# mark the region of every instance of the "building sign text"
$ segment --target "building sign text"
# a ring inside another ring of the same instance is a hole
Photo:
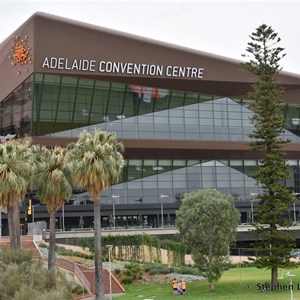
[[[139,75],[160,76],[186,78],[191,78],[202,79],[204,70],[203,68],[186,66],[182,67],[182,66],[169,65],[167,66],[152,64],[135,63],[127,62],[100,61],[85,59],[71,59],[60,57],[45,57],[42,64],[42,68],[63,70],[80,71],[92,72],[109,73],[118,74]]]

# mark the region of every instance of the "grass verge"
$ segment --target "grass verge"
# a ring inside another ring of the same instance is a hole
[[[125,286],[126,291],[125,295],[118,298],[121,300],[143,300],[147,299],[164,300],[174,300],[174,297],[187,298],[191,300],[205,299],[252,300],[268,299],[277,300],[287,300],[291,298],[290,282],[286,275],[287,270],[279,270],[279,290],[269,291],[261,291],[261,286],[270,280],[270,271],[261,270],[254,268],[235,268],[224,272],[220,281],[215,284],[215,291],[209,292],[207,288],[207,281],[187,283],[187,294],[183,296],[174,296],[172,292],[171,282],[168,284],[147,285],[143,284]],[[293,290],[294,298],[300,300],[300,268],[288,271],[296,276],[293,277]]]

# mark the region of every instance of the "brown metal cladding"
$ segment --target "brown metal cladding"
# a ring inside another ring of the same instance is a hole
[[[17,35],[23,37],[28,36],[28,46],[31,48],[30,53],[32,60],[34,59],[34,23],[31,17],[19,28],[0,44],[0,81],[1,85],[0,92],[0,102],[8,95],[29,76],[33,71],[33,64],[20,65],[18,64],[14,66],[11,64],[12,60],[8,58],[12,53],[11,48],[13,47],[14,41],[13,36]],[[16,74],[20,71],[19,75]]]
[[[232,97],[246,98],[251,86],[256,79],[253,75],[244,70],[240,61],[158,41],[120,32],[44,13],[36,13],[14,33],[19,35],[26,34],[30,35],[30,41],[34,46],[32,51],[34,67],[27,72],[27,77],[32,71],[82,77],[86,78],[138,84],[146,86],[152,86],[170,89]],[[164,74],[160,76],[101,73],[96,69],[94,72],[41,68],[45,57],[62,57],[70,60],[77,59],[131,63],[162,65],[164,69],[169,65],[174,66],[204,68],[203,79],[168,77]],[[1,82],[7,82],[4,88],[0,90],[0,101],[12,91],[25,77],[24,71],[21,76],[16,76],[15,72],[6,58],[11,46],[11,36],[0,45],[0,55],[1,59],[0,78]],[[286,88],[285,101],[292,103],[300,103],[300,75],[282,72],[278,79]],[[241,51],[245,45],[241,45]]]
[[[179,46],[153,40],[100,27],[44,13],[36,13],[0,45],[0,80],[2,84],[0,91],[0,102],[28,76],[33,72],[54,73],[60,75],[77,76],[77,77],[128,83],[166,88],[167,89],[232,97],[245,98],[256,78],[251,74],[244,70],[239,61]],[[125,157],[130,158],[216,159],[252,159],[259,158],[259,153],[249,151],[246,143],[241,142],[219,141],[180,141],[158,140],[127,140],[122,140],[126,148]],[[161,76],[119,74],[93,72],[64,70],[41,68],[45,57],[61,57],[71,59],[81,59],[130,63],[141,63],[168,66],[196,67],[204,69],[203,79],[199,79],[168,77],[165,74]],[[16,75],[17,66],[12,67],[8,58],[13,40],[11,36],[16,35],[28,35],[33,62],[25,73],[23,68],[20,75]],[[300,75],[285,72],[281,72],[277,81],[286,87],[285,102],[300,104]],[[59,145],[65,145],[77,139],[68,138],[34,137],[34,143],[50,146]],[[300,144],[289,144],[286,149],[287,159],[299,159]],[[241,50],[247,45],[241,45]]]
[[[255,151],[250,151],[246,142],[222,141],[200,141],[152,140],[118,139],[125,145],[125,151],[124,156],[128,159],[194,159],[211,160],[216,159],[220,160],[225,159],[257,159],[261,158],[260,154]],[[78,141],[76,138],[65,138],[43,137],[33,137],[33,143],[42,145],[51,146],[59,145],[60,146],[66,146],[70,143]],[[285,151],[287,159],[299,159],[300,148],[300,144],[291,143],[286,146]]]

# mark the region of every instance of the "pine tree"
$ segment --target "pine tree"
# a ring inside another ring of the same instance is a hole
[[[285,56],[284,49],[277,46],[281,40],[276,32],[269,26],[262,24],[250,35],[251,41],[246,49],[249,54],[250,58],[249,62],[244,63],[245,68],[252,73],[257,76],[257,82],[253,84],[252,89],[249,95],[255,102],[253,106],[254,114],[251,121],[255,128],[253,132],[249,135],[252,139],[249,145],[249,149],[253,151],[259,151],[262,157],[254,176],[263,192],[258,196],[259,200],[256,216],[258,223],[255,230],[260,239],[256,244],[256,250],[260,250],[263,255],[256,258],[255,263],[257,267],[271,269],[271,281],[272,285],[277,283],[278,272],[278,268],[288,268],[293,266],[290,261],[291,255],[291,251],[294,245],[294,238],[285,230],[280,230],[280,227],[287,227],[291,225],[285,218],[288,208],[293,202],[295,197],[285,185],[285,181],[289,176],[287,161],[285,159],[284,148],[290,141],[281,137],[284,130],[284,118],[281,112],[283,104],[282,99],[284,91],[283,87],[276,81],[277,76],[281,69],[279,62]],[[259,225],[266,224],[267,226]]]

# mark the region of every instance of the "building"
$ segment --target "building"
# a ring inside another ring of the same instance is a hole
[[[135,226],[146,224],[156,227],[162,225],[161,214],[165,226],[174,224],[176,211],[183,193],[206,188],[215,188],[223,193],[233,195],[241,212],[241,223],[250,222],[255,203],[250,193],[260,193],[255,181],[251,176],[257,165],[258,154],[247,149],[248,134],[254,129],[249,121],[252,100],[246,97],[256,79],[242,67],[241,61],[136,36],[43,13],[36,13],[0,44],[0,78],[1,82],[0,97],[0,133],[2,140],[11,136],[32,135],[34,143],[48,145],[64,145],[76,140],[82,129],[93,130],[97,128],[116,132],[119,140],[124,142],[126,163],[121,181],[102,194],[102,226]],[[290,179],[285,182],[295,193],[300,191],[300,75],[282,72],[277,80],[285,87],[283,114],[286,120],[286,129],[284,135],[293,141],[286,147],[286,156],[290,164]],[[92,227],[92,207],[89,195],[83,191],[75,191],[71,203],[58,213],[59,228]],[[35,220],[48,218],[44,206],[34,206]],[[297,221],[299,217],[299,208],[296,204],[289,212],[290,218]]]

